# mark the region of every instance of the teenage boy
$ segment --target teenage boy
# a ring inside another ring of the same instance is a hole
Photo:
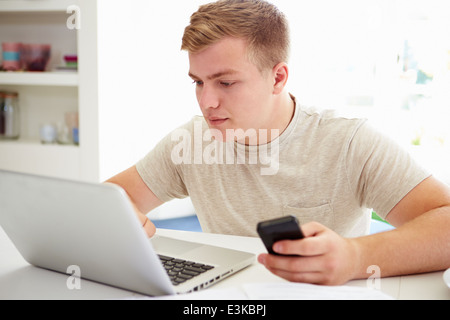
[[[182,49],[189,53],[189,75],[194,81],[198,102],[204,117],[197,117],[165,138],[138,164],[108,181],[123,187],[130,197],[149,236],[154,235],[155,227],[144,214],[172,199],[190,197],[205,232],[254,236],[257,222],[291,214],[299,218],[306,238],[299,241],[282,241],[274,245],[274,251],[287,255],[298,255],[302,257],[287,257],[261,254],[258,259],[270,272],[292,281],[331,285],[342,284],[351,279],[367,277],[367,267],[377,264],[383,277],[446,269],[450,264],[450,189],[421,168],[397,145],[371,128],[364,120],[339,118],[325,112],[319,112],[301,107],[286,88],[288,77],[289,33],[286,18],[275,6],[265,1],[253,0],[224,0],[202,6],[192,16],[183,36]],[[372,208],[397,228],[392,231],[368,236],[371,213]]]

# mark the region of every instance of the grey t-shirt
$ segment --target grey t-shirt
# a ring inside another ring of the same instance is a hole
[[[295,215],[302,224],[311,221],[316,221],[332,229],[344,237],[355,237],[368,234],[372,208],[384,219],[395,205],[430,174],[417,165],[411,157],[393,141],[375,131],[365,120],[336,117],[329,111],[322,112],[297,105],[293,120],[280,137],[268,145],[257,147],[242,146],[235,142],[221,143],[211,138],[207,124],[202,117],[195,117],[187,124],[168,135],[143,159],[137,164],[137,169],[143,180],[160,200],[166,202],[176,198],[184,198],[190,196],[204,232],[250,236],[256,236],[256,226],[258,222],[286,215]]]

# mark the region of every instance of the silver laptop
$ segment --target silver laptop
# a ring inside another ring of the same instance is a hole
[[[117,186],[108,184],[91,184],[10,172],[0,170],[0,224],[26,261],[35,266],[67,274],[69,266],[78,266],[82,278],[152,296],[169,295],[194,291],[206,288],[253,263],[255,259],[255,254],[157,236],[149,241],[140,223],[124,190]]]

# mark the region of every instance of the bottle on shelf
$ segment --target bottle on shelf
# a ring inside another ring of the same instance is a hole
[[[18,102],[18,93],[14,92],[0,92],[0,140],[18,139],[20,135],[20,114]]]

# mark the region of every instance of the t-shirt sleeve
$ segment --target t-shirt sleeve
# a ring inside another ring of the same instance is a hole
[[[366,122],[356,130],[349,144],[347,160],[347,174],[350,186],[354,192],[361,206],[372,208],[376,211],[379,216],[385,219],[391,210],[413,189],[419,184],[431,175],[424,169],[410,156],[408,152],[391,139],[378,132]]]
[[[175,164],[171,157],[172,151],[177,142],[172,142],[172,133],[161,140],[154,149],[150,152],[140,161],[136,165],[137,171],[145,183],[160,201],[167,202],[174,199],[182,199],[188,197],[188,193],[180,172],[181,168]],[[181,128],[176,130],[182,130]]]

